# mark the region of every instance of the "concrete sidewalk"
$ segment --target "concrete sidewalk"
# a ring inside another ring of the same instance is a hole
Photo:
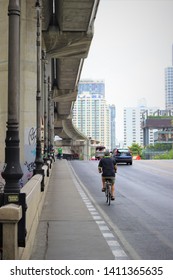
[[[54,164],[47,193],[38,228],[32,255],[30,259],[35,260],[80,260],[110,260],[115,258],[109,245],[100,230],[100,226],[105,227],[104,222],[100,221],[96,221],[91,213],[92,211],[96,211],[91,204],[83,190],[79,186],[67,160],[57,160]]]

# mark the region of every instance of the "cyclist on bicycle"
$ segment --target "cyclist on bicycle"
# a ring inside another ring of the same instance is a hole
[[[111,157],[109,150],[106,150],[104,154],[104,157],[100,159],[98,166],[98,169],[99,173],[102,173],[102,192],[105,192],[105,181],[106,179],[110,179],[112,183],[111,192],[111,200],[114,200],[115,198],[115,174],[117,171],[117,166],[116,161],[115,159]]]
[[[62,157],[62,148],[60,146],[58,149],[58,156],[57,154],[58,159],[61,159]]]

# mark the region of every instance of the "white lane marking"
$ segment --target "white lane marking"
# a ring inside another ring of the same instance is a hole
[[[72,176],[74,182],[76,187],[88,210],[93,218],[97,224],[110,249],[115,259],[121,260],[122,259],[126,260],[129,259],[127,255],[121,247],[119,243],[116,239],[115,237],[109,229],[109,228],[106,223],[102,218],[90,200],[87,196],[82,189],[81,184],[83,187],[83,183],[79,184],[77,180]],[[76,173],[73,171],[76,177],[77,177]]]

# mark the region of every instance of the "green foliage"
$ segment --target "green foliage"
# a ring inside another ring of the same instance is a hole
[[[143,150],[142,158],[145,159],[173,159],[173,153],[172,144],[164,143],[156,143],[158,144],[148,146],[144,149]]]
[[[129,148],[131,151],[133,156],[137,156],[137,155],[141,156],[142,154],[142,148],[139,144],[135,143],[133,143]]]
[[[154,159],[173,159],[173,150],[170,150],[169,152],[158,155],[156,155],[155,154]]]
[[[147,146],[146,149],[148,149],[154,151],[159,151],[157,150],[162,151],[168,151],[172,149],[172,144],[168,143],[155,143],[157,144]]]

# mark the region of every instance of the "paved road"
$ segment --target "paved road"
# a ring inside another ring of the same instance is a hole
[[[84,188],[89,194],[95,205],[111,228],[112,232],[116,235],[123,249],[130,255],[132,259],[143,259],[150,260],[165,259],[163,260],[173,259],[173,173],[173,160],[154,161],[150,160],[146,161],[140,160],[142,161],[135,161],[132,166],[123,165],[118,165],[118,171],[116,181],[116,200],[112,203],[110,207],[106,205],[104,195],[101,191],[101,179],[97,169],[98,162],[92,161],[73,161],[69,162],[82,184]]]

